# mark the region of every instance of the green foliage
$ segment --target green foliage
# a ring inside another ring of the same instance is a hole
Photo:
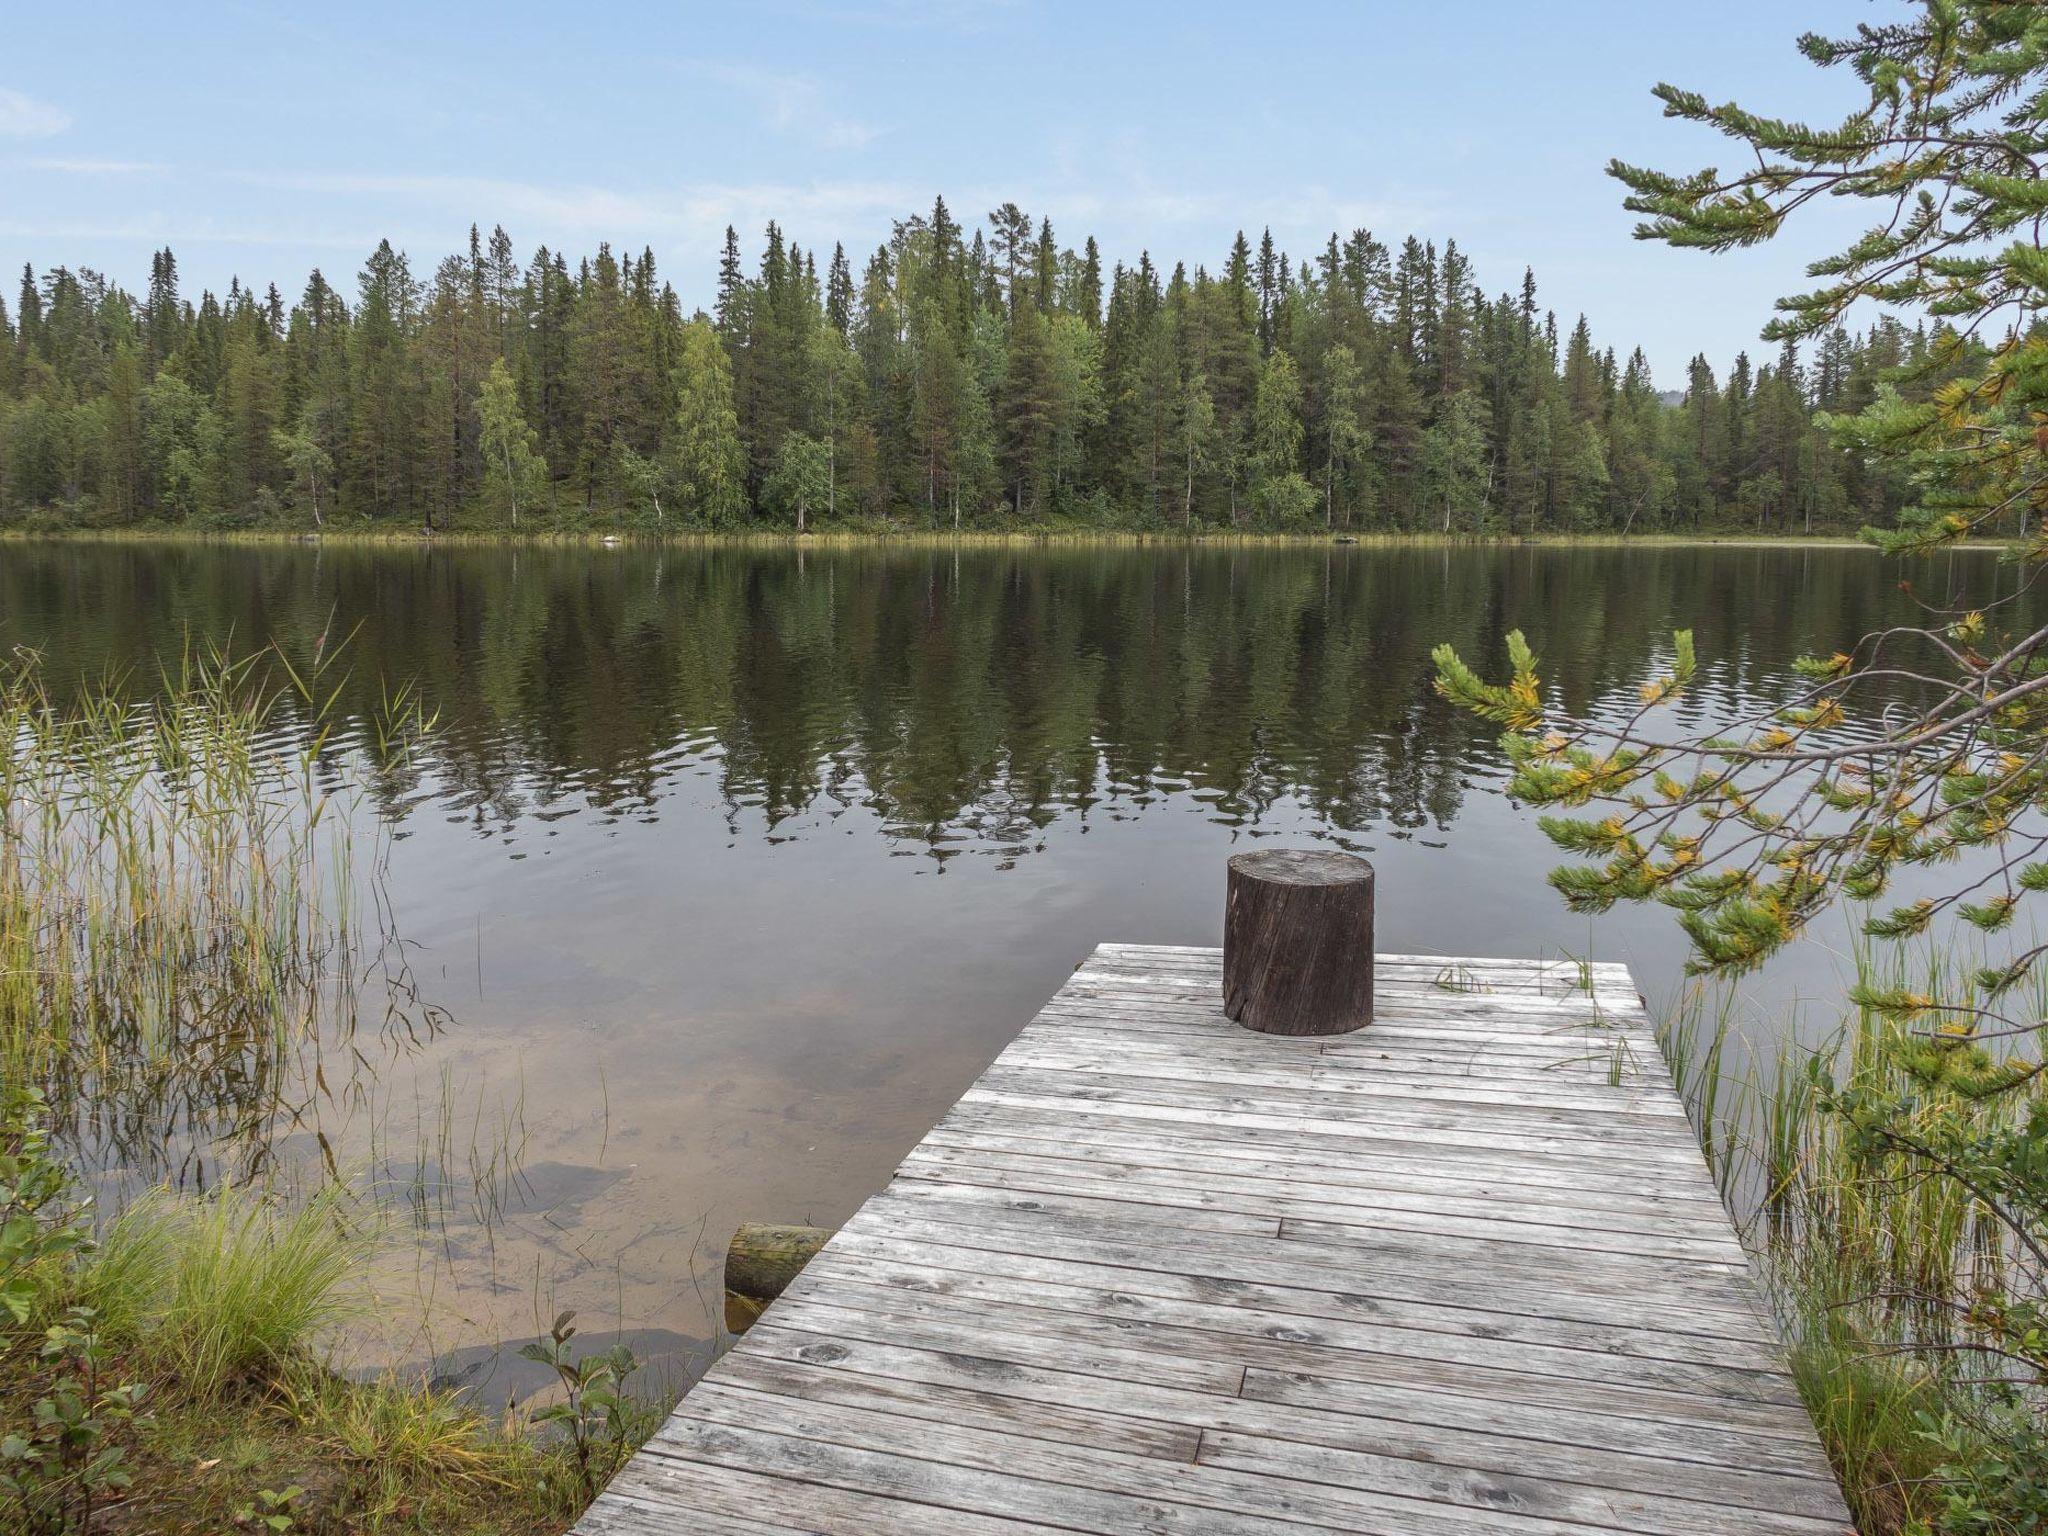
[[[1545,833],[1582,860],[1552,878],[1574,910],[1656,899],[1676,908],[1700,972],[1732,976],[1760,965],[1839,899],[1875,904],[1902,875],[1945,889],[1863,915],[1862,933],[1887,944],[1962,927],[1985,937],[2009,934],[2026,899],[2048,886],[2035,857],[2048,837],[2048,629],[2012,634],[1975,611],[1876,634],[1798,668],[1803,686],[1779,706],[1704,738],[1657,726],[1697,673],[1689,638],[1676,640],[1672,673],[1645,684],[1632,709],[1575,720],[1550,707],[1519,635],[1511,643],[1512,682],[1486,684],[1447,646],[1436,653],[1441,695],[1506,727],[1514,796],[1541,807],[1601,806],[1601,816],[1545,816]],[[1825,419],[1847,451],[1877,460],[1911,495],[1897,528],[1871,534],[1890,553],[1926,553],[1978,532],[2007,532],[2018,562],[2048,560],[2048,342],[2035,317],[2048,301],[2037,162],[2048,149],[2048,9],[1998,0],[1924,0],[1915,19],[1801,45],[1817,64],[1851,66],[1869,99],[1833,128],[1816,128],[1662,85],[1667,114],[1711,126],[1744,146],[1744,171],[1676,176],[1616,163],[1644,238],[1717,252],[1777,237],[1800,207],[1824,193],[1873,203],[1871,231],[1812,270],[1823,286],[1783,300],[1768,335],[1787,341],[1824,335],[1858,301],[1919,308],[1934,324],[1914,399],[1880,389],[1860,413]],[[2048,947],[2009,939],[2009,950],[1981,967],[1938,972],[1925,987],[1863,974],[1852,993],[1873,1046],[1841,1072],[1824,1058],[1771,1096],[1767,1210],[1813,1317],[1858,1308],[1865,1343],[1913,1354],[1940,1398],[1918,1421],[1940,1508],[1911,1496],[1913,1530],[2038,1531],[2048,1519],[2048,1458],[2040,1425],[2048,1389],[2048,1103],[2040,1095],[2042,1010],[2014,1007]],[[1876,684],[1904,680],[1917,690],[1917,708],[1865,721],[1855,711]],[[1869,1431],[1821,1386],[1818,1419]],[[1899,1415],[1884,1414],[1885,1433],[1897,1446]]]
[[[322,485],[331,485],[335,468],[332,457],[310,432],[302,428],[293,431],[273,430],[272,443],[278,458],[297,484],[302,484],[307,490],[312,518],[317,527],[323,524],[320,498]]]
[[[1833,1302],[1796,1295],[1780,1299],[1790,1313],[1790,1363],[1795,1380],[1846,1493],[1860,1532],[1900,1533],[1933,1502],[1929,1493],[1941,1471],[1943,1454],[1927,1439],[1924,1422],[1937,1389],[1926,1368],[1910,1356],[1883,1348],[1882,1335],[1865,1334]]]
[[[21,657],[0,680],[0,727],[12,745],[0,776],[0,1074],[10,1086],[0,1106],[0,1529],[30,1536],[86,1536],[93,1530],[374,1530],[472,1536],[559,1532],[588,1498],[571,1451],[520,1437],[445,1394],[406,1382],[346,1382],[319,1363],[319,1350],[365,1299],[356,1284],[369,1241],[339,1184],[292,1202],[232,1181],[203,1196],[145,1195],[89,1239],[88,1204],[58,1159],[47,1123],[54,1114],[69,1146],[81,1074],[109,1096],[96,1113],[132,1114],[130,1095],[175,1093],[181,1127],[222,1162],[231,1142],[222,1120],[247,1114],[291,1031],[314,1020],[306,993],[330,981],[329,953],[350,954],[349,928],[331,923],[311,867],[346,878],[345,846],[295,843],[292,828],[345,828],[352,818],[312,782],[339,676],[268,654],[269,676],[254,664],[194,658],[145,709],[114,688],[89,688],[66,710],[53,705],[38,659]],[[612,1356],[605,1372],[577,1363],[592,1387],[588,1466],[610,1465],[614,1445],[646,1434],[649,1411],[605,1396],[630,1365]],[[365,739],[396,754],[423,721],[405,696],[391,698]],[[306,758],[252,750],[276,709],[292,709]],[[260,1491],[215,1469],[226,1453],[240,1470],[283,1463]]]
[[[235,1191],[184,1207],[167,1194],[111,1227],[105,1247],[60,1243],[39,1283],[33,1327],[0,1327],[0,1528],[30,1536],[82,1536],[104,1527],[94,1512],[120,1494],[128,1529],[380,1530],[480,1536],[561,1531],[659,1415],[617,1391],[633,1364],[622,1349],[580,1361],[566,1347],[574,1329],[561,1325],[561,1365],[576,1381],[567,1418],[556,1404],[533,1419],[565,1428],[562,1443],[542,1443],[491,1423],[451,1394],[391,1378],[362,1384],[331,1374],[313,1358],[318,1338],[351,1316],[353,1301],[336,1285],[306,1280],[332,1263],[338,1195],[331,1192],[295,1209]],[[233,1486],[207,1474],[226,1452],[296,1474],[227,1503]],[[75,1205],[62,1199],[47,1206],[46,1229],[66,1231]],[[242,1374],[228,1382],[220,1370],[231,1359]],[[105,1315],[79,1298],[108,1301]]]
[[[90,1224],[84,1204],[73,1201],[70,1176],[49,1150],[46,1101],[38,1088],[17,1089],[12,1102],[0,1103],[0,1309],[16,1326],[27,1323],[50,1282],[52,1270],[87,1244]]]
[[[563,1392],[562,1400],[535,1413],[535,1424],[558,1427],[567,1438],[584,1498],[593,1499],[632,1451],[634,1413],[623,1384],[638,1366],[630,1350],[622,1344],[594,1356],[577,1357],[572,1350],[574,1311],[563,1311],[556,1317],[547,1338],[523,1347],[522,1357],[553,1369]]]
[[[725,526],[745,516],[745,448],[741,441],[734,403],[732,373],[725,348],[709,324],[700,318],[682,328],[673,387],[677,401],[671,441],[680,504],[686,514],[713,528]]]
[[[575,1380],[568,1400],[534,1417],[567,1430],[563,1446],[541,1445],[496,1428],[451,1395],[394,1380],[358,1384],[331,1374],[313,1358],[318,1341],[354,1313],[348,1282],[367,1238],[343,1224],[342,1196],[334,1187],[294,1207],[234,1188],[198,1200],[156,1195],[113,1222],[99,1246],[88,1242],[68,1178],[47,1155],[33,1104],[23,1104],[3,1124],[11,1189],[34,1191],[35,1205],[15,1204],[8,1221],[33,1213],[38,1240],[14,1239],[10,1256],[35,1255],[34,1282],[0,1320],[0,1528],[28,1536],[84,1536],[104,1527],[95,1514],[119,1494],[133,1529],[367,1529],[445,1533],[557,1532],[651,1427],[655,1410],[626,1399],[618,1389],[634,1365],[623,1349],[574,1360],[566,1318],[559,1330],[560,1368]],[[223,1505],[205,1475],[226,1447],[281,1451],[304,1475]]]
[[[2039,1463],[2039,1436],[2028,1442],[2032,1372],[1997,1352],[2028,1337],[2038,1267],[1997,1216],[2019,1186],[1994,1187],[1957,1156],[1965,1148],[2040,1142],[2042,1082],[1980,1044],[1933,1036],[1925,1029],[1925,1006],[1937,996],[1976,1006],[1967,960],[1926,939],[1910,946],[1858,942],[1854,952],[1856,1012],[1816,1050],[1772,1020],[1777,1047],[1758,1060],[1724,1011],[1702,1040],[1702,1007],[1733,1008],[1733,990],[1694,991],[1661,1042],[1680,1071],[1705,1063],[1686,1089],[1721,1188],[1745,1220],[1745,1237],[1787,1337],[1795,1376],[1864,1532],[2026,1531],[2024,1476],[2009,1479],[1998,1468]],[[1985,1514],[1977,1525],[1964,1518],[1973,1500]],[[2037,1010],[2048,991],[2037,981],[2030,1000]]]
[[[1321,499],[1315,487],[1297,471],[1288,472],[1259,480],[1253,490],[1251,501],[1264,525],[1284,530],[1305,528],[1314,521]]]
[[[140,1384],[109,1386],[104,1381],[105,1356],[90,1309],[73,1308],[46,1330],[39,1355],[56,1373],[46,1395],[34,1403],[29,1427],[0,1436],[0,1514],[11,1510],[27,1533],[91,1535],[95,1505],[101,1496],[131,1486],[125,1449],[109,1439],[137,1415],[145,1390]]]
[[[201,1200],[156,1194],[139,1201],[108,1226],[99,1246],[74,1276],[75,1294],[104,1317],[109,1336],[132,1342],[141,1356],[177,1379],[189,1398],[212,1399],[303,1354],[317,1334],[346,1321],[363,1300],[355,1285],[369,1238],[352,1220],[341,1193],[330,1184],[306,1201],[284,1205],[250,1189],[226,1187]]]
[[[1757,113],[1666,84],[1656,88],[1667,115],[1708,126],[1742,145],[1745,169],[1726,177],[1713,168],[1677,175],[1615,162],[1610,171],[1629,188],[1627,207],[1645,216],[1636,234],[1677,246],[1722,251],[1775,239],[1800,209],[1818,197],[1857,199],[1870,206],[1870,228],[1843,251],[1810,267],[1820,286],[1782,299],[1766,337],[1791,341],[1827,334],[1860,301],[1921,310],[1935,323],[1912,400],[1886,389],[1861,413],[1830,414],[1824,422],[1849,450],[1890,460],[1915,491],[1896,528],[1870,534],[1888,551],[1921,553],[1980,530],[2034,538],[2029,554],[2042,555],[2038,516],[2048,492],[2048,341],[2033,320],[2048,302],[2048,258],[2040,248],[2038,222],[2045,208],[2037,166],[2048,149],[2048,11],[2009,0],[1923,0],[1912,20],[1864,27],[1847,40],[1807,35],[1801,49],[1818,65],[1850,67],[1869,94],[1837,124],[1824,127]]]
[[[545,495],[549,469],[537,449],[537,436],[527,424],[520,407],[516,385],[503,358],[494,360],[481,388],[477,403],[486,500],[508,512],[511,525],[517,527],[522,502],[530,508]]]
[[[258,1491],[253,1499],[236,1511],[235,1517],[237,1524],[278,1533],[290,1532],[297,1525],[291,1510],[303,1500],[306,1490],[301,1486],[294,1484],[280,1490],[263,1489]]]
[[[1304,431],[1301,419],[1302,399],[1298,368],[1286,350],[1275,350],[1259,370],[1251,430],[1253,461],[1261,478],[1276,479],[1295,472]]]
[[[2013,1392],[1995,1392],[1991,1403],[1966,1416],[1952,1412],[1922,1415],[1920,1434],[1940,1456],[1929,1477],[1936,1489],[1932,1517],[1914,1528],[1912,1536],[2005,1536],[2009,1533],[2048,1531],[2048,1437],[2043,1437],[2036,1410]]]
[[[27,1533],[90,1533],[96,1499],[129,1483],[122,1447],[109,1443],[109,1434],[135,1417],[145,1389],[138,1384],[109,1385],[104,1379],[106,1356],[93,1308],[74,1304],[42,1328],[37,1357],[49,1375],[28,1408],[27,1423],[10,1423],[0,1402],[0,1515],[11,1515]],[[44,1099],[31,1089],[0,1108],[0,1336],[0,1365],[67,1284],[68,1270],[92,1251],[85,1202],[74,1195],[69,1174],[49,1153]]]
[[[1185,528],[1448,530],[1455,533],[1677,529],[1732,522],[1782,533],[1890,521],[1902,488],[1827,441],[1816,416],[1859,406],[1901,366],[1934,364],[1931,338],[1880,318],[1864,335],[1829,327],[1807,357],[1692,365],[1680,407],[1663,399],[1642,356],[1599,347],[1582,318],[1563,339],[1528,278],[1520,294],[1489,296],[1454,241],[1387,244],[1360,228],[1299,261],[1239,238],[1224,266],[1103,266],[1092,239],[1071,250],[1010,203],[992,212],[988,239],[966,229],[943,204],[901,223],[858,273],[840,250],[824,265],[771,224],[753,274],[729,231],[715,315],[688,315],[647,252],[572,260],[544,247],[522,266],[502,229],[422,277],[387,241],[369,256],[348,301],[314,273],[293,306],[261,302],[259,285],[185,302],[170,251],[156,253],[145,297],[64,267],[29,279],[21,311],[42,317],[6,339],[0,376],[0,522],[227,527],[283,520],[316,527],[569,524],[699,530],[794,514],[777,466],[792,433],[827,446],[828,494],[805,515],[909,518],[933,525],[1090,523]],[[1899,383],[1900,410],[1928,408],[1938,380]]]
[[[1424,434],[1421,478],[1423,503],[1433,514],[1441,516],[1441,530],[1447,533],[1461,526],[1484,532],[1487,504],[1489,457],[1483,423],[1484,407],[1470,390],[1452,396],[1438,421]]]
[[[1514,630],[1506,638],[1512,670],[1511,682],[1502,686],[1486,684],[1460,659],[1451,644],[1441,644],[1432,651],[1432,658],[1439,671],[1437,691],[1456,705],[1514,729],[1526,729],[1540,717],[1540,696],[1534,655],[1520,630]]]
[[[763,499],[770,511],[788,517],[799,533],[807,530],[809,513],[826,505],[833,492],[833,469],[829,445],[798,431],[786,435],[776,456],[774,467],[763,486]]]

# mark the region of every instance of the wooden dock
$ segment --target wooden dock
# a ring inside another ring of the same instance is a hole
[[[1102,945],[763,1317],[688,1395],[577,1528],[588,1536],[822,1532],[978,1536],[1364,1532],[1379,1536],[1786,1536],[1849,1531],[1849,1517],[1790,1378],[1628,972],[1617,965],[1379,955],[1376,1022],[1354,1035],[1290,1040],[1243,1031],[1219,1011],[1219,950]]]

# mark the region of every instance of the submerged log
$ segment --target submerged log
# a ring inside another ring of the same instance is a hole
[[[1346,853],[1273,849],[1235,855],[1229,860],[1224,935],[1223,1004],[1226,1015],[1249,1029],[1276,1035],[1315,1036],[1351,1032],[1371,1023],[1373,1011],[1374,870],[1366,860]]]
[[[765,1302],[727,1290],[723,1294],[724,1325],[727,1332],[736,1337],[746,1332],[767,1307]]]
[[[740,1334],[790,1284],[832,1235],[828,1230],[807,1226],[748,1222],[740,1225],[729,1243],[724,1266],[725,1309],[727,1330]]]

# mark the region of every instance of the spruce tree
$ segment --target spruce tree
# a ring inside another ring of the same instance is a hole
[[[842,340],[849,339],[854,305],[854,292],[850,269],[842,244],[835,244],[828,274],[826,294],[826,317],[832,328]]]
[[[1275,499],[1258,447],[1261,358],[1284,350],[1299,383],[1295,467],[1327,526],[1368,514],[1393,526],[1442,526],[1440,502],[1418,494],[1426,438],[1458,393],[1473,393],[1484,444],[1487,526],[1526,530],[1734,522],[1797,529],[1889,520],[1908,489],[1904,473],[1815,428],[1814,413],[1862,411],[1889,389],[1916,407],[1986,355],[1971,335],[1880,319],[1860,332],[1829,324],[1806,362],[1707,378],[1677,410],[1629,394],[1619,351],[1579,324],[1561,344],[1527,271],[1520,290],[1486,301],[1456,243],[1409,239],[1394,257],[1368,230],[1330,231],[1301,266],[1265,238],[1235,236],[1212,269],[1193,260],[1105,271],[1097,242],[1060,252],[1049,220],[998,207],[994,242],[968,243],[940,198],[927,216],[904,219],[855,281],[843,249],[802,248],[773,226],[756,279],[741,274],[736,235],[724,241],[713,325],[726,353],[751,503],[795,430],[826,446],[829,516],[843,490],[873,514],[917,506],[935,519],[974,518],[999,496],[1023,517],[1084,508],[1090,518],[1267,524],[1303,520],[1293,487]],[[90,271],[25,273],[19,322],[0,356],[0,448],[24,463],[4,506],[126,521],[220,497],[208,514],[287,505],[310,521],[311,488],[277,445],[305,436],[332,462],[319,515],[431,521],[463,511],[483,485],[478,396],[491,362],[504,360],[539,454],[577,494],[579,517],[669,505],[686,317],[649,248],[627,258],[604,245],[582,260],[543,246],[523,269],[503,228],[479,229],[421,285],[388,243],[367,262],[362,303],[354,308],[315,271],[289,310],[272,284],[183,300],[170,251],[156,252],[139,300]],[[204,420],[174,400],[178,462],[135,447],[143,391],[172,371],[205,403]],[[123,346],[133,346],[139,378],[114,373]]]
[[[1055,314],[1058,296],[1056,291],[1060,260],[1050,219],[1042,216],[1032,266],[1034,285],[1033,301],[1040,314],[1049,317]]]
[[[729,224],[725,227],[724,244],[720,259],[715,310],[716,323],[720,334],[730,339],[742,331],[741,303],[746,285],[735,227]]]
[[[1273,319],[1280,283],[1273,240],[1269,226],[1263,231],[1257,260],[1258,336],[1262,356],[1271,351],[1273,344]]]
[[[1101,258],[1095,237],[1091,235],[1085,240],[1081,268],[1073,300],[1073,308],[1092,329],[1100,328],[1103,318],[1103,290]]]
[[[168,246],[153,256],[144,320],[146,333],[148,366],[153,371],[178,352],[181,342],[182,319],[175,257]]]

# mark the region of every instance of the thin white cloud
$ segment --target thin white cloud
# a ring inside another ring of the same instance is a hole
[[[827,6],[815,0],[795,0],[793,7],[798,13],[831,23],[928,32],[938,30],[964,34],[981,33],[1001,19],[1025,10],[1024,0],[861,0],[861,4],[838,0]]]
[[[730,87],[752,102],[767,124],[778,133],[802,139],[817,148],[836,151],[862,149],[881,135],[883,129],[833,108],[826,85],[811,74],[775,71],[750,65],[708,63],[688,66],[691,72]]]
[[[51,137],[63,132],[71,126],[72,118],[58,107],[11,88],[0,86],[0,138],[35,139]]]
[[[1265,199],[1261,222],[1319,242],[1333,232],[1342,237],[1359,228],[1370,229],[1381,241],[1396,243],[1411,233],[1428,238],[1434,231],[1449,229],[1454,235],[1465,222],[1454,216],[1445,200],[1424,191],[1386,198],[1362,198],[1312,186]],[[1261,206],[1258,199],[1240,206]]]
[[[885,238],[892,222],[929,209],[934,188],[892,179],[738,183],[703,182],[635,189],[451,174],[363,171],[281,173],[222,171],[219,178],[277,193],[314,195],[328,211],[360,201],[350,219],[430,230],[501,223],[519,240],[581,250],[602,239],[631,248],[646,242],[683,257],[715,248],[727,224],[737,227],[750,250],[770,219],[806,246],[842,240],[852,249]],[[1254,239],[1265,225],[1295,255],[1314,254],[1329,234],[1366,226],[1392,245],[1409,233],[1428,234],[1441,223],[1446,209],[1426,192],[1372,200],[1314,184],[1225,191],[1178,186],[1126,168],[1105,178],[1066,174],[1034,182],[944,188],[955,215],[973,228],[985,210],[1014,199],[1031,215],[1050,214],[1062,244],[1076,244],[1091,231],[1101,237],[1105,256],[1133,260],[1142,246],[1161,259],[1220,265],[1228,242],[1211,249],[1188,246],[1184,231],[1241,224]],[[248,243],[290,244],[297,235],[243,235]]]
[[[80,176],[146,176],[163,174],[166,168],[153,162],[108,159],[53,157],[32,157],[19,163],[33,170]]]
[[[271,190],[336,196],[402,200],[477,217],[480,222],[531,222],[550,228],[614,231],[670,222],[660,200],[646,195],[583,185],[556,187],[507,179],[454,175],[346,171],[293,173],[225,172],[227,179]]]
[[[106,241],[145,242],[150,245],[204,245],[351,250],[365,253],[374,248],[380,235],[373,233],[340,234],[328,231],[252,226],[207,219],[189,220],[140,217],[116,221],[68,220],[20,221],[0,220],[0,237],[44,241]]]
[[[1341,237],[1364,227],[1389,244],[1441,228],[1450,209],[1440,194],[1375,175],[1371,194],[1317,182],[1223,183],[1212,177],[1189,181],[1175,164],[1163,174],[1143,129],[1096,126],[1088,135],[1060,134],[1046,144],[1041,172],[1004,186],[969,188],[955,206],[966,217],[1003,199],[1014,199],[1030,214],[1048,213],[1063,244],[1093,230],[1106,251],[1130,259],[1143,247],[1156,256],[1218,266],[1228,243],[1214,249],[1187,246],[1182,230],[1244,231],[1254,242],[1267,227],[1284,250],[1319,249],[1333,230]]]
[[[495,178],[409,173],[319,172],[294,174],[230,173],[232,179],[274,190],[403,200],[420,211],[500,223],[550,241],[596,236],[634,242],[653,236],[693,238],[728,224],[756,229],[772,218],[797,232],[808,222],[859,220],[899,214],[921,205],[927,194],[894,182],[844,181],[813,185],[695,183],[669,189],[625,190],[579,185],[561,186]]]

